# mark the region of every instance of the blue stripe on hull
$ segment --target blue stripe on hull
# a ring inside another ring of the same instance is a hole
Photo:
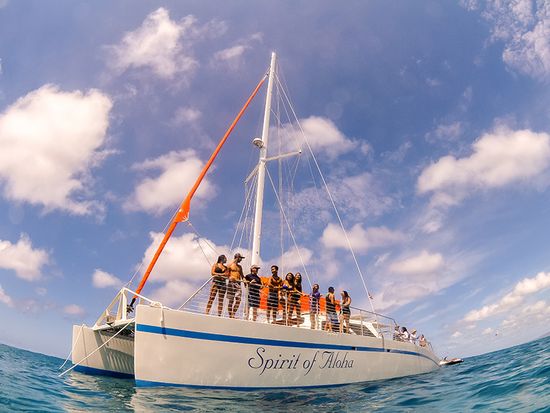
[[[222,386],[193,385],[191,384],[182,384],[159,382],[144,380],[136,380],[136,386],[141,387],[181,387],[199,389],[231,390],[232,391],[246,391],[269,390],[279,390],[279,391],[287,389],[313,389],[338,387],[355,384],[359,384],[362,382],[343,383],[319,385],[299,386],[289,386],[287,385],[283,387],[244,387]]]
[[[439,367],[439,363],[435,361],[430,357],[418,352],[393,349],[385,349],[376,347],[354,346],[333,344],[302,342],[251,337],[235,336],[184,330],[141,324],[136,324],[136,331],[139,332],[174,336],[194,339],[227,342],[258,345],[301,348],[322,349],[349,351],[384,352],[395,354],[400,354],[411,355],[425,358],[431,361]]]
[[[118,372],[90,367],[79,365],[74,368],[75,371],[86,374],[95,375],[108,376],[117,378],[132,379],[136,376],[133,374]]]

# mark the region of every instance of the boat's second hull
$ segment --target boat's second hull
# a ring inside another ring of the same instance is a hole
[[[113,338],[115,331],[98,331],[86,326],[81,326],[73,325],[72,362],[76,365],[75,370],[86,373],[109,375],[119,377],[134,377],[134,339],[120,334]]]
[[[398,377],[428,372],[439,368],[437,357],[430,351],[412,344],[378,338],[345,334],[331,334],[321,331],[235,320],[139,305],[136,313],[135,362],[135,377],[138,385],[177,385],[242,389],[332,386]]]

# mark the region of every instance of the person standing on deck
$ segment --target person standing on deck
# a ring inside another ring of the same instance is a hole
[[[321,294],[319,290],[319,284],[314,284],[312,288],[312,292],[310,298],[310,329],[317,329],[318,325],[318,317],[320,310],[320,302]]]
[[[272,276],[269,280],[268,285],[269,290],[268,294],[267,307],[267,322],[269,323],[272,315],[275,323],[277,317],[279,302],[279,294],[281,287],[282,289],[283,281],[278,275],[278,266],[272,264],[271,268]]]
[[[206,314],[209,314],[214,300],[217,294],[218,297],[218,316],[221,316],[223,309],[223,303],[227,288],[227,279],[229,271],[226,265],[227,259],[225,255],[220,255],[217,260],[217,262],[213,265],[211,270],[212,284],[209,297],[206,308]]]
[[[341,308],[342,318],[340,328],[340,332],[350,333],[350,319],[351,313],[350,306],[352,301],[347,291],[343,290],[341,294],[342,298],[341,304]]]
[[[283,307],[283,319],[285,320],[285,324],[288,325],[291,317],[292,307],[291,301],[294,288],[294,275],[290,272],[285,276],[279,298],[281,304]]]
[[[234,318],[235,314],[240,306],[241,298],[241,283],[244,277],[242,267],[239,263],[245,258],[239,253],[234,254],[234,259],[228,267],[229,269],[229,275],[228,290],[227,294],[228,298],[228,312],[230,318]]]
[[[250,270],[249,274],[245,276],[245,280],[248,284],[248,304],[249,308],[252,308],[252,320],[256,321],[257,317],[258,309],[260,305],[260,290],[262,286],[262,279],[258,276],[259,266],[257,265],[253,265]],[[247,319],[249,315],[247,311]]]
[[[325,298],[326,302],[326,330],[333,333],[333,327],[337,327],[337,319],[338,319],[336,311],[336,301],[334,295],[334,290],[333,286],[328,288],[328,293]]]
[[[302,279],[301,275],[298,271],[294,277],[294,290],[292,294],[289,319],[290,319],[295,308],[296,311],[296,325],[301,325],[301,308],[302,286]]]

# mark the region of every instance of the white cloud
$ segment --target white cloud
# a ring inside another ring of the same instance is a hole
[[[284,252],[281,256],[271,260],[268,262],[278,265],[280,268],[280,272],[301,272],[304,280],[305,278],[304,267],[311,263],[311,259],[313,256],[313,251],[304,247],[298,247],[298,249],[292,248]],[[262,273],[270,274],[267,266],[272,264],[263,263],[265,268],[262,268]]]
[[[365,229],[359,224],[355,224],[347,233],[354,252],[366,253],[370,248],[382,247],[395,244],[404,241],[405,237],[403,233],[391,230],[385,227],[372,227]],[[339,225],[329,223],[322,233],[321,241],[326,248],[332,248],[349,249],[348,244],[344,233]]]
[[[358,148],[359,144],[355,141],[345,136],[330,119],[315,116],[299,120],[303,131],[291,124],[286,124],[281,127],[279,131],[280,135],[284,136],[285,141],[289,142],[289,146],[294,150],[305,147],[304,137],[315,153],[322,153],[328,156],[329,159],[334,159],[343,154]]]
[[[444,256],[439,253],[423,250],[415,254],[407,254],[391,261],[387,259],[371,269],[370,277],[375,280],[378,285],[374,292],[376,309],[386,311],[392,308],[397,308],[407,304],[435,294],[455,284],[466,276],[469,272],[471,267],[479,261],[480,257],[477,253],[466,254],[462,252]]]
[[[49,255],[45,250],[39,249],[33,249],[31,240],[24,233],[15,245],[6,240],[0,240],[0,268],[16,271],[15,272],[17,276],[27,281],[35,281],[41,278],[41,271],[43,266],[49,263]]]
[[[14,304],[12,298],[6,293],[1,285],[0,286],[0,302],[4,304],[9,307],[13,307]]]
[[[130,69],[148,68],[157,76],[164,79],[171,79],[178,75],[185,77],[191,75],[199,65],[192,50],[196,41],[211,36],[215,37],[224,32],[226,27],[224,23],[213,20],[204,25],[200,26],[194,16],[190,15],[185,17],[178,22],[171,19],[168,10],[161,7],[147,16],[140,27],[125,34],[119,44],[106,47],[111,53],[113,59],[110,63],[117,72],[121,73]]]
[[[547,78],[550,74],[550,6],[545,1],[518,0],[507,2],[493,1],[479,3],[475,1],[467,2],[467,7],[471,10],[482,8],[482,16],[492,24],[492,34],[491,38],[492,42],[504,41],[503,60],[513,70],[541,79]]]
[[[336,201],[339,212],[348,219],[353,219],[357,222],[373,216],[379,216],[391,209],[396,203],[392,197],[385,194],[384,189],[378,180],[369,172],[356,175],[340,177],[334,177],[328,182],[329,190]],[[294,194],[288,201],[289,216],[294,217],[294,230],[307,234],[319,224],[326,225],[334,218],[333,208],[324,188],[308,187]]]
[[[489,328],[491,327],[484,329],[482,332],[483,335],[490,335],[494,333],[494,332],[493,328]]]
[[[430,274],[441,269],[445,263],[442,255],[438,253],[431,253],[424,250],[418,255],[394,262],[389,267],[390,271],[395,273],[408,275],[421,274]]]
[[[129,211],[143,210],[156,215],[170,209],[175,210],[189,191],[199,175],[204,165],[193,150],[173,151],[163,156],[134,165],[134,169],[144,171],[157,170],[161,173],[155,178],[145,178],[139,182],[130,198],[124,203],[124,208]],[[194,198],[194,202],[202,200],[211,199],[215,193],[215,188],[206,177],[197,191]]]
[[[535,277],[529,278],[525,278],[517,283],[512,291],[501,298],[501,299],[494,303],[486,305],[479,309],[473,310],[467,313],[463,320],[467,322],[474,322],[479,321],[504,312],[516,307],[528,296],[550,288],[550,273],[539,272]]]
[[[180,280],[172,280],[165,283],[163,287],[158,288],[151,293],[151,299],[159,302],[167,306],[175,308],[184,303],[186,299],[190,297],[192,293],[196,291],[197,287],[195,284]]]
[[[529,130],[522,130],[514,131],[504,128],[500,128],[491,133],[485,134],[472,145],[473,152],[470,156],[458,159],[450,155],[443,157],[423,170],[417,181],[418,192],[422,194],[433,193],[432,204],[436,206],[447,206],[456,204],[472,192],[478,190],[502,187],[516,182],[526,182],[546,170],[550,162],[550,135],[543,133],[536,133]]]
[[[230,248],[223,246],[217,246],[210,240],[203,238],[198,238],[194,233],[186,233],[180,236],[172,236],[166,245],[150,277],[151,282],[178,280],[182,280],[189,282],[205,281],[210,275],[210,268],[217,258],[219,254],[225,253],[229,260],[232,258],[226,253]],[[150,232],[151,242],[144,254],[141,265],[142,273],[150,262],[164,235],[163,233]]]
[[[522,308],[519,312],[517,311],[510,314],[508,318],[504,319],[501,324],[502,328],[517,328],[523,326],[528,322],[531,326],[534,324],[541,323],[543,328],[547,328],[546,324],[550,316],[550,304],[543,300],[539,300]]]
[[[71,304],[66,306],[63,308],[63,313],[69,316],[74,316],[74,317],[78,316],[82,316],[85,314],[85,310],[81,307],[75,304]]]
[[[7,108],[0,116],[0,182],[4,181],[3,193],[6,198],[13,201],[21,201],[44,206],[46,211],[57,209],[68,211],[75,214],[89,214],[103,207],[96,202],[82,199],[89,189],[91,168],[107,155],[99,150],[105,142],[106,133],[109,123],[109,113],[112,106],[112,101],[98,90],[63,92],[53,85],[46,85],[23,97]]]
[[[194,30],[197,20],[192,16],[187,16],[180,22],[171,20],[168,11],[162,7],[147,16],[143,23],[138,29],[126,33],[120,43],[109,47],[114,59],[112,63],[116,70],[120,72],[133,68],[148,67],[158,76],[162,78],[171,78],[178,73],[190,73],[197,67],[198,63],[181,41],[182,37]]]
[[[94,287],[99,288],[103,288],[110,287],[119,288],[124,284],[121,280],[115,276],[109,273],[99,269],[96,269],[92,276],[92,283]]]
[[[252,49],[254,42],[262,41],[262,33],[255,33],[247,38],[239,41],[234,45],[230,47],[216,52],[213,57],[213,61],[217,63],[225,63],[230,67],[234,69],[238,68],[243,62],[243,58],[246,51]]]
[[[450,336],[453,338],[458,338],[462,336],[463,335],[460,331],[456,331]]]
[[[202,115],[201,111],[195,108],[189,107],[181,107],[176,110],[172,119],[172,123],[177,126],[180,125],[192,125],[196,123],[200,119]]]
[[[463,132],[463,126],[461,122],[457,121],[449,123],[444,123],[437,125],[435,129],[424,136],[429,141],[433,142],[438,140],[453,141],[457,140]]]
[[[224,49],[215,53],[213,58],[218,61],[234,61],[240,59],[244,53],[249,47],[245,45],[236,45],[229,48]]]
[[[412,146],[412,144],[410,141],[406,141],[398,147],[395,151],[385,152],[381,155],[390,161],[395,162],[401,163],[404,159],[408,152]]]
[[[492,0],[480,2],[474,0],[464,1],[465,6],[470,10],[482,9],[481,15],[492,25],[491,32],[491,41],[495,42],[500,41],[505,42],[502,57],[507,66],[516,71],[536,78],[546,80],[550,79],[550,5],[547,1],[517,0],[508,1]]]

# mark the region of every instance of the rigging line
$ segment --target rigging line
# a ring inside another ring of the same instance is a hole
[[[374,306],[362,272],[352,247],[351,242],[346,231],[342,221],[341,217],[323,174],[318,163],[299,121],[290,101],[284,90],[283,89],[283,94],[286,99],[293,114],[295,118],[299,128],[302,133],[304,140],[313,159],[315,165],[323,183],[332,205],[340,225],[344,233],[348,247],[352,256],[368,298],[373,313],[375,313]]]
[[[82,331],[85,326],[84,324],[81,324],[79,332],[76,339],[74,343],[71,347],[71,349],[67,357],[64,362],[58,369],[59,370],[63,369],[63,367],[64,367],[71,356],[76,346],[81,335]]]
[[[294,172],[291,175],[291,179],[290,184],[293,191],[294,191],[294,185],[295,179],[298,169],[301,158],[302,157],[298,156],[295,162]]]
[[[250,209],[254,208],[255,210],[256,202],[257,200],[255,196],[253,196],[250,203],[249,210],[247,213],[248,231],[248,243],[249,249],[251,252],[253,243],[254,235],[254,220],[248,220],[248,215],[250,211]],[[258,180],[258,175],[256,174],[254,185],[255,187],[254,194],[257,190]],[[243,229],[242,237],[246,234],[244,232],[246,229],[246,225]],[[251,212],[250,215],[252,215]],[[241,239],[242,242],[242,238]]]
[[[280,99],[287,119],[288,119],[288,124],[290,129],[294,128],[293,127],[292,121],[292,117],[291,117],[287,107],[282,99]],[[283,95],[285,93],[284,90],[285,89],[281,82],[279,78],[276,73],[276,78],[277,86],[283,91]],[[298,143],[298,139],[294,139],[294,142],[293,142],[298,149],[301,150],[301,146],[299,141]],[[287,132],[290,138],[291,135]]]
[[[240,247],[241,249],[244,236],[249,220],[248,218],[250,214],[250,210],[252,206],[255,197],[253,195],[257,186],[257,179],[258,181],[257,174],[256,174],[253,179],[252,183],[250,185],[250,195],[248,201],[247,208],[245,214],[244,220],[242,226],[241,235],[239,239],[239,249]]]
[[[189,220],[187,220],[188,224],[192,229],[199,239],[202,239],[205,243],[212,251],[215,255],[219,255],[218,252],[210,242],[204,237],[200,234]],[[200,242],[199,245],[200,247]]]
[[[230,247],[230,250],[233,250],[233,248],[240,226],[247,204],[249,200],[250,194],[250,186],[248,186],[245,182],[245,199],[243,203],[243,205],[236,228],[235,229]]]
[[[281,267],[284,271],[284,263],[283,259],[284,255],[284,229],[282,211],[282,207],[281,209],[279,221],[280,225],[279,229],[280,235],[281,263]],[[278,186],[279,196],[282,200],[283,192],[283,180],[282,169],[283,165],[281,157],[278,160]],[[283,154],[282,153],[282,142],[280,133],[281,127],[280,116],[277,116],[277,127],[276,131],[279,148],[279,155]],[[276,85],[276,104],[277,114],[280,115],[280,90],[278,82]]]
[[[276,198],[286,223],[299,257],[307,279],[311,289],[312,288],[312,284],[308,273],[299,248],[289,223],[283,209],[279,198],[275,189],[273,181],[270,173],[269,172],[268,168],[265,168],[269,179],[275,192]]]
[[[299,124],[299,121],[292,107],[292,105],[288,96],[285,92],[285,86],[281,82],[278,76],[276,78],[278,84],[283,92],[283,94],[287,100],[289,106],[294,115],[294,119],[296,119],[296,123],[301,127]],[[310,158],[306,158],[307,162],[313,182],[315,188],[317,189],[317,184],[311,163],[309,159]],[[285,109],[287,109],[286,105],[283,105],[287,117],[292,128],[296,127],[292,124],[290,113]],[[319,201],[320,199],[317,191],[316,193]],[[300,143],[296,147],[301,147]],[[302,135],[305,135],[302,129]],[[284,73],[283,75],[283,82],[284,80]]]
[[[202,246],[200,242],[201,238],[199,234],[194,230],[194,228],[189,220],[187,222],[188,224],[195,233],[197,235],[197,239],[196,240],[198,245],[202,252],[205,259],[209,265],[213,265],[212,264]]]

